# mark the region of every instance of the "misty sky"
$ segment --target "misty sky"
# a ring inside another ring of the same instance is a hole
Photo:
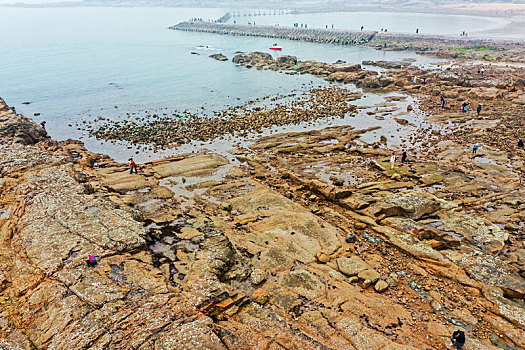
[[[0,0],[0,4],[5,4],[24,3],[30,4],[41,3],[52,3],[63,2],[82,1],[80,0]]]

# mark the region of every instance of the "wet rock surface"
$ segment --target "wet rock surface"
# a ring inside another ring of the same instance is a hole
[[[356,99],[361,95],[337,86],[328,87],[312,89],[306,95],[298,96],[294,95],[286,96],[284,101],[273,105],[257,106],[251,106],[257,101],[249,101],[246,105],[231,107],[226,110],[217,112],[215,117],[204,117],[190,114],[169,116],[170,115],[149,114],[139,120],[131,120],[131,115],[127,115],[125,120],[95,122],[84,127],[89,134],[100,139],[115,141],[116,140],[127,141],[132,144],[159,147],[173,147],[193,141],[208,141],[227,136],[247,136],[251,133],[260,133],[273,126],[293,125],[331,117],[343,117],[355,113],[356,107],[348,103]],[[232,59],[235,62],[237,56]],[[271,98],[267,96],[263,100]]]
[[[225,55],[221,54],[213,54],[208,57],[210,57],[215,59],[219,61],[227,61],[228,59]]]
[[[459,328],[467,333],[466,349],[524,348],[525,332],[525,272],[523,166],[523,150],[516,146],[524,118],[522,105],[514,102],[525,92],[519,82],[521,71],[514,68],[486,69],[483,77],[468,66],[438,72],[409,67],[393,68],[380,75],[393,81],[379,91],[397,90],[417,97],[431,124],[415,125],[413,134],[403,136],[401,147],[408,149],[408,162],[400,164],[400,149],[389,145],[386,137],[373,142],[366,136],[378,129],[343,126],[261,137],[248,148],[237,148],[229,157],[205,151],[142,163],[137,174],[104,155],[91,153],[79,142],[42,141],[33,145],[3,143],[0,148],[0,347],[28,349],[114,348],[118,349],[445,349],[452,332]],[[482,115],[456,112],[466,98],[472,104],[483,103]],[[372,112],[370,117],[395,118],[391,113]],[[86,264],[88,254],[99,258],[94,268]],[[427,77],[427,84],[413,83],[413,76]],[[439,105],[440,94],[447,94],[445,110]],[[344,67],[344,74],[359,73],[357,68]],[[288,57],[279,65],[301,64]],[[473,140],[482,145],[476,154],[472,154]],[[398,154],[398,162],[390,165],[391,152]],[[340,93],[335,89],[326,91],[327,96]],[[387,102],[380,109],[395,108]]]

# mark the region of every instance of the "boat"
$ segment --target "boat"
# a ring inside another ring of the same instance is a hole
[[[271,48],[270,46],[270,50],[272,50],[281,51],[282,49],[282,47],[281,47],[276,44],[274,44]]]

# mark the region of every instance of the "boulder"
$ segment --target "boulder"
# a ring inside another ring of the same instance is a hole
[[[318,251],[316,254],[316,258],[318,262],[322,263],[326,263],[330,261],[330,256],[327,252],[323,251]]]
[[[404,191],[406,192],[394,193],[375,203],[373,206],[368,209],[376,216],[380,216],[381,215],[386,217],[395,216],[402,216],[417,220],[426,215],[432,214],[441,209],[442,201],[432,195],[426,193],[414,191]]]
[[[254,285],[258,285],[265,281],[266,279],[266,273],[264,270],[258,269],[254,269],[250,275],[250,277],[251,283]]]
[[[359,272],[358,275],[359,278],[365,280],[370,280],[372,284],[379,280],[380,276],[380,274],[376,271],[372,269],[366,269]]]
[[[337,72],[357,72],[361,70],[361,65],[357,64],[343,64],[339,63],[341,64],[334,64],[333,67],[334,71]]]
[[[252,300],[258,304],[263,305],[267,303],[269,299],[270,295],[269,292],[263,289],[257,289],[252,295]]]
[[[349,258],[345,257],[337,258],[337,263],[339,271],[346,275],[350,276],[354,276],[359,274],[360,272],[369,269],[371,267],[358,257],[357,256],[353,256]]]
[[[385,291],[389,286],[388,283],[383,280],[378,280],[374,287],[374,288],[376,292],[381,293]]]
[[[350,232],[349,232],[346,237],[345,241],[348,243],[353,243],[357,241],[357,239],[356,235]]]
[[[281,56],[276,60],[278,64],[283,65],[296,65],[297,63],[297,59],[295,56],[285,55],[283,56]]]
[[[232,62],[234,63],[243,64],[247,65],[249,62],[252,66],[257,63],[265,61],[268,62],[273,62],[274,60],[272,56],[270,54],[262,52],[252,52],[252,53],[245,54],[247,53],[241,53],[236,55],[232,58]]]
[[[393,79],[389,77],[379,76],[369,76],[364,79],[360,80],[356,83],[357,86],[363,88],[369,88],[373,89],[377,88],[381,88],[385,87],[394,83]]]
[[[208,57],[210,57],[220,61],[227,61],[228,59],[225,55],[218,53],[220,54],[213,54]]]

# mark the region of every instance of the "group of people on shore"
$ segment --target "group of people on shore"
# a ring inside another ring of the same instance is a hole
[[[402,151],[401,162],[401,164],[408,164],[407,152],[404,148]],[[394,169],[397,158],[395,153],[394,152],[390,159],[391,170],[392,169]]]
[[[462,113],[466,113],[468,112],[468,108],[469,104],[468,102],[464,102],[461,107],[461,111]],[[476,109],[477,117],[479,117],[481,113],[482,107],[482,106],[483,105],[479,104]]]
[[[460,109],[462,113],[466,113],[468,112],[468,108],[470,104],[471,103],[466,102],[463,102]],[[444,109],[446,108],[446,102],[444,96],[441,96],[440,99],[441,108]],[[476,109],[477,117],[479,117],[481,113],[482,109],[482,105],[480,104],[479,104]]]

